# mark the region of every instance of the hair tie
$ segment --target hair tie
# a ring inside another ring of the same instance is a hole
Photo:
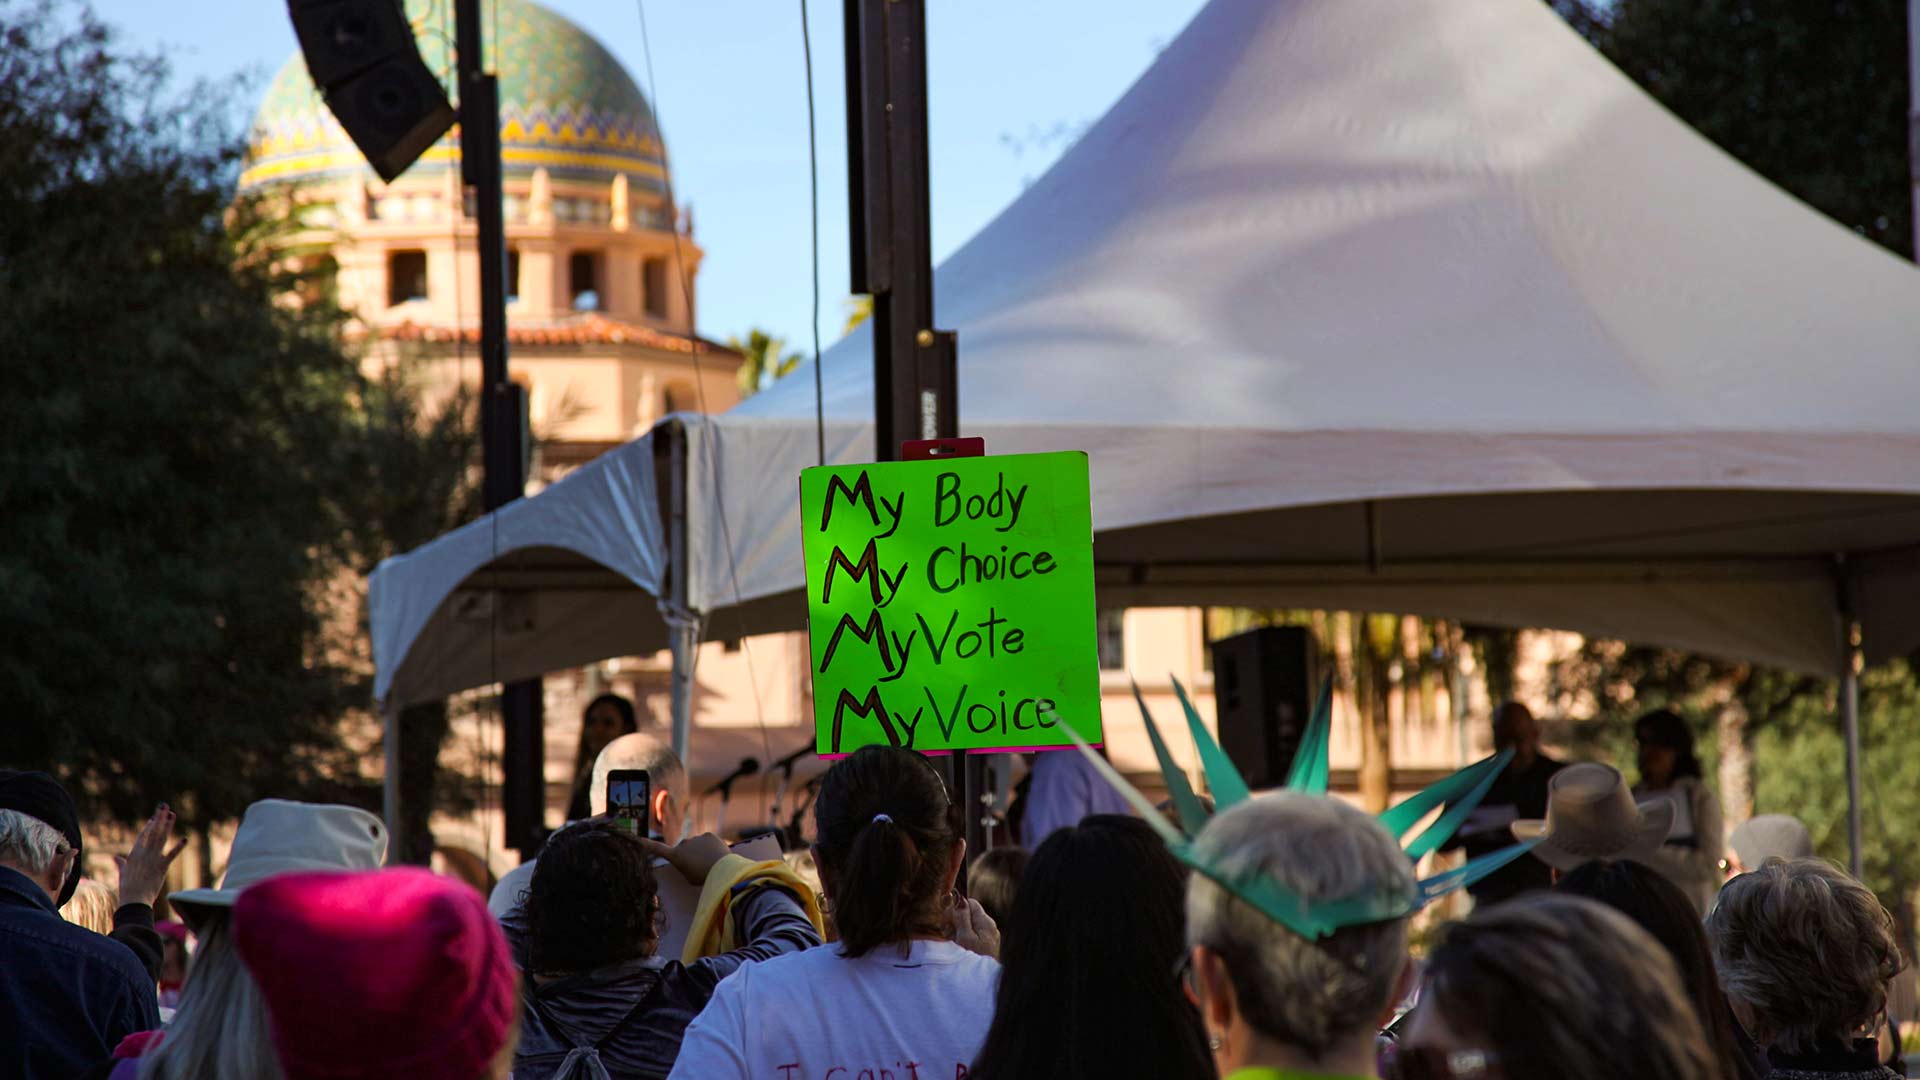
[[[878,823],[882,821],[892,823],[893,819],[887,814],[883,812],[877,813],[870,820],[870,824]]]

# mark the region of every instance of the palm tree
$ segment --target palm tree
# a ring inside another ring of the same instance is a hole
[[[873,312],[873,297],[869,294],[859,294],[848,297],[844,304],[848,315],[842,331],[844,337],[870,318]]]
[[[799,351],[787,351],[784,340],[770,335],[762,329],[756,328],[750,330],[744,341],[737,337],[730,338],[728,344],[745,358],[737,374],[742,397],[748,397],[794,370],[804,357]]]

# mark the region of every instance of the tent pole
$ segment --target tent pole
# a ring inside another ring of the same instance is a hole
[[[1849,869],[1857,879],[1863,874],[1861,785],[1860,774],[1860,740],[1858,722],[1858,675],[1854,669],[1852,653],[1849,649],[1840,684],[1840,703],[1846,750],[1846,768],[1848,797]]]
[[[902,441],[958,437],[956,341],[954,333],[935,329],[929,188],[925,0],[844,0],[848,125],[851,292],[873,297],[875,461],[898,461]],[[983,755],[958,753],[942,759],[951,797],[963,807],[968,852],[985,851],[986,776]],[[956,884],[965,893],[964,866]]]
[[[1860,737],[1858,717],[1859,679],[1855,618],[1846,558],[1844,554],[1835,556],[1836,600],[1840,661],[1838,702],[1845,749],[1845,764],[1847,791],[1847,816],[1850,872],[1857,880],[1863,873]]]
[[[397,834],[400,827],[401,800],[400,781],[400,757],[401,709],[395,701],[382,702],[384,757],[384,774],[382,784],[382,814],[388,830],[390,855],[398,852]]]
[[[526,389],[509,378],[506,306],[506,252],[497,75],[486,72],[483,57],[484,25],[480,0],[456,0],[454,7],[460,116],[462,185],[472,200],[479,274],[481,381],[480,414],[484,509],[490,513],[523,496],[526,470]],[[506,845],[530,858],[544,841],[546,801],[542,689],[539,677],[508,682],[501,688],[502,746],[502,798]]]
[[[672,743],[675,753],[691,768],[689,753],[694,666],[698,644],[698,620],[693,617],[690,600],[688,536],[687,432],[684,425],[675,421],[666,428],[669,451],[668,489],[669,507],[668,535],[670,591],[665,613],[669,627],[671,658],[670,697]]]
[[[671,708],[672,742],[676,754],[680,756],[683,762],[688,761],[692,702],[694,655],[697,648],[697,624],[690,619],[675,620],[671,628]]]

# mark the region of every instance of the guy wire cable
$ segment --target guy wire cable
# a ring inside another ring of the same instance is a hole
[[[823,385],[819,324],[821,296],[817,142],[815,99],[807,0],[799,0],[800,18],[808,124],[810,216],[811,297],[810,324],[816,429],[816,458],[818,466],[825,466]],[[768,777],[762,777],[763,797]]]
[[[672,167],[666,156],[661,104],[652,60],[644,0],[636,0],[650,101],[663,164],[662,177],[667,205],[669,230],[673,238],[674,264],[689,322],[689,335],[694,338],[690,352],[695,369],[695,391],[698,410],[704,416],[710,416],[704,389],[704,373],[697,334],[692,325],[693,299],[690,279],[685,266],[678,220],[678,205],[674,193]],[[744,617],[740,610],[741,600],[737,571],[737,562],[717,465],[713,463],[714,455],[708,454],[716,514],[728,560],[729,577],[733,594],[734,617],[744,631]],[[766,761],[774,758],[760,697],[760,689],[750,641],[743,631],[738,638],[748,670],[756,721],[762,738]],[[690,679],[697,671],[699,650],[697,637],[691,661]],[[702,426],[702,434],[710,438],[711,434]]]
[[[810,327],[812,339],[814,395],[815,399],[817,465],[825,466],[823,384],[819,327],[819,313],[821,296],[817,144],[814,85],[807,0],[799,0],[808,121],[811,242],[811,314]]]

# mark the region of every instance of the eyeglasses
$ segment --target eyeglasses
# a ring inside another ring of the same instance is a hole
[[[1461,1050],[1444,1050],[1395,1046],[1391,1066],[1385,1073],[1393,1080],[1504,1080],[1505,1075],[1500,1066],[1498,1056],[1489,1051],[1473,1049]]]

